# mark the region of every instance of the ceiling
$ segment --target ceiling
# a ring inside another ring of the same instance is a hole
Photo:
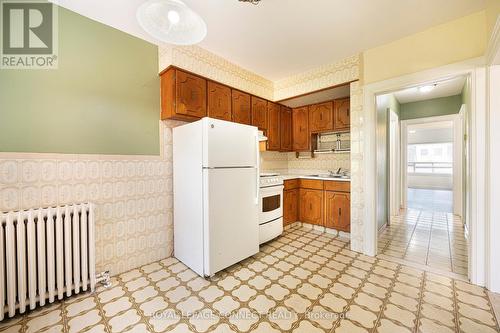
[[[337,61],[365,50],[417,32],[438,24],[484,9],[486,0],[379,0],[375,1],[359,0],[301,0],[262,0],[258,6],[234,0],[183,0],[206,20],[209,33],[200,46],[242,67],[273,81],[277,80]],[[53,2],[98,21],[152,42],[156,42],[141,29],[136,20],[136,9],[145,0],[53,0]]]
[[[350,85],[348,84],[328,89],[289,99],[280,101],[280,103],[289,107],[293,108],[329,101],[336,99],[350,96]]]
[[[466,76],[462,76],[450,79],[433,83],[425,84],[430,85],[437,84],[432,91],[428,92],[421,92],[418,87],[409,88],[407,89],[395,92],[394,95],[399,102],[401,104],[432,99],[436,98],[452,96],[456,95],[461,94],[466,80]]]

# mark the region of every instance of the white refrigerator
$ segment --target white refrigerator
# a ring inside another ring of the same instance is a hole
[[[258,133],[256,127],[209,118],[204,118],[198,121],[174,128],[173,133],[174,246],[174,256],[201,276],[210,276],[246,258],[259,252],[259,225],[258,221],[259,193],[259,150]]]

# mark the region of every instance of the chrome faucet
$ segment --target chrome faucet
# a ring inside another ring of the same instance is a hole
[[[340,167],[339,167],[336,172],[330,170],[328,171],[330,175],[330,176],[341,175],[345,175],[343,176],[347,175],[348,171],[349,170],[344,170]]]

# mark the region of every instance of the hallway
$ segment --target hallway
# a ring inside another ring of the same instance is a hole
[[[379,254],[382,254],[428,266],[432,268],[467,276],[468,262],[467,245],[464,233],[464,229],[460,218],[450,213],[427,211],[415,209],[409,209],[400,215],[391,217],[391,225],[379,233],[378,244]]]
[[[408,204],[407,202],[408,208],[418,210],[424,210],[438,212],[453,213],[453,192],[450,190],[438,190],[428,189],[408,188],[407,196]]]

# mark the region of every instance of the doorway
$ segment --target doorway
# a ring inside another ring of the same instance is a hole
[[[463,221],[465,196],[463,195],[464,173],[466,160],[462,158],[464,148],[463,115],[466,109],[467,79],[464,75],[452,78],[377,96],[377,200],[378,254],[425,266],[432,270],[457,274],[464,276],[468,276],[468,256],[467,229]]]

